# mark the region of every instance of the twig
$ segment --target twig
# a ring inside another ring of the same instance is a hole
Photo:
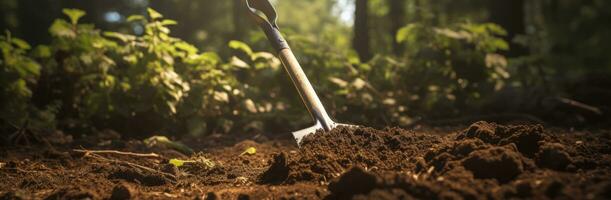
[[[72,149],[74,150],[72,151],[85,153],[85,155],[93,153],[96,154],[115,154],[132,156],[141,157],[160,158],[161,158],[161,156],[157,154],[153,153],[143,154],[141,153],[125,152],[113,150],[98,150],[76,149]]]
[[[86,154],[86,156],[100,160],[109,162],[114,163],[116,163],[130,166],[135,168],[139,168],[150,172],[157,173],[161,174],[165,176],[170,177],[175,180],[176,180],[176,176],[173,175],[168,173],[157,170],[144,166],[126,161],[119,160],[106,158],[100,155],[93,153],[91,154]],[[171,181],[173,182],[174,181],[170,180]]]
[[[35,171],[25,170],[20,168],[14,167],[16,168],[6,168],[4,169],[14,170],[24,173],[37,173],[41,171]]]
[[[571,106],[585,110],[595,113],[595,114],[602,115],[603,113],[599,108],[583,103],[578,101],[563,97],[556,97],[556,99],[560,102],[565,104]]]

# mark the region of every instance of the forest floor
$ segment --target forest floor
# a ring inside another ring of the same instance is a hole
[[[611,130],[575,131],[562,129],[546,128],[540,125],[500,125],[484,122],[478,122],[466,127],[406,130],[395,128],[380,130],[368,128],[339,128],[327,133],[319,133],[306,137],[299,149],[289,134],[280,136],[261,134],[216,134],[197,139],[184,139],[180,141],[199,152],[189,156],[168,148],[145,145],[142,141],[124,139],[118,134],[108,131],[75,140],[59,132],[43,138],[41,143],[18,147],[11,145],[0,147],[0,199],[199,199],[412,199],[506,199],[510,198],[563,199],[611,199]],[[198,161],[177,167],[168,162],[174,158]],[[249,147],[257,148],[255,154],[242,154]],[[101,152],[92,150],[115,150],[116,152]]]

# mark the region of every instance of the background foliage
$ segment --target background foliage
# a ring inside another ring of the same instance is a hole
[[[341,121],[377,127],[390,126],[412,127],[420,124],[443,125],[449,122],[467,123],[469,119],[492,117],[491,121],[508,116],[512,120],[532,119],[573,126],[609,124],[609,72],[611,73],[609,27],[602,25],[609,20],[611,4],[601,0],[583,2],[538,0],[513,2],[473,0],[448,1],[396,0],[372,0],[359,4],[359,0],[305,0],[300,2],[274,1],[280,14],[280,26],[330,113]],[[0,82],[1,86],[0,115],[4,131],[26,125],[41,130],[63,129],[76,135],[102,129],[114,129],[134,137],[160,133],[199,135],[203,134],[251,131],[288,131],[307,126],[311,121],[296,92],[261,32],[249,22],[240,1],[180,0],[156,1],[137,0],[127,1],[10,0],[1,2],[2,17],[0,27],[8,31],[0,38],[1,60]]]

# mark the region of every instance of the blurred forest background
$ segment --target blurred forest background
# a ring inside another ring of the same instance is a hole
[[[331,115],[340,121],[375,127],[396,126],[411,128],[423,124],[435,126],[456,125],[476,120],[545,122],[550,125],[583,128],[608,127],[611,109],[611,2],[603,0],[436,0],[274,0],[279,16],[279,25]],[[0,29],[4,30],[0,39],[1,128],[5,134],[22,129],[45,131],[60,129],[72,134],[82,134],[108,129],[138,137],[153,134],[196,135],[247,131],[284,132],[304,127],[312,123],[294,88],[261,31],[250,21],[240,0],[0,0]]]

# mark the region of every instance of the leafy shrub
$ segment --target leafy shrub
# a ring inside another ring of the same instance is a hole
[[[27,51],[32,47],[26,42],[18,38],[11,37],[10,32],[0,37],[0,48],[2,52],[0,59],[0,84],[2,88],[0,92],[0,118],[14,124],[19,124],[23,123],[27,116],[31,95],[32,97],[32,85],[35,84],[40,73],[41,66],[33,59],[26,55]]]
[[[116,79],[112,72],[116,64],[107,54],[118,45],[103,37],[93,25],[78,23],[79,19],[86,14],[82,10],[64,9],[64,13],[69,17],[70,21],[59,19],[55,20],[49,29],[53,39],[50,47],[53,57],[44,61],[45,73],[41,79],[44,89],[40,90],[46,94],[40,96],[49,97],[42,104],[53,102],[60,102],[62,118],[86,118],[99,113],[105,113],[101,110],[113,110],[112,106],[101,106],[102,102],[109,102],[111,89],[115,87]]]
[[[147,16],[134,15],[127,18],[130,23],[141,23],[145,32],[140,36],[116,32],[102,32],[89,24],[80,24],[79,19],[86,14],[81,10],[65,9],[68,20],[57,19],[49,29],[53,39],[51,45],[38,47],[30,56],[26,55],[29,45],[8,35],[1,38],[0,45],[3,52],[1,79],[3,87],[2,118],[24,119],[8,115],[12,113],[25,113],[31,96],[38,107],[57,108],[58,116],[63,128],[69,128],[77,124],[91,125],[97,128],[110,128],[133,135],[151,134],[159,131],[197,135],[205,133],[254,130],[288,131],[303,126],[311,120],[297,93],[277,58],[271,53],[253,50],[248,44],[232,40],[227,46],[234,51],[225,60],[213,52],[202,52],[185,41],[170,36],[169,26],[178,23],[149,8]],[[299,60],[331,114],[344,121],[367,125],[408,125],[415,121],[414,116],[434,117],[456,114],[458,109],[477,104],[482,97],[502,87],[509,75],[505,58],[495,52],[507,49],[507,43],[498,37],[505,32],[494,24],[474,24],[464,23],[442,28],[411,24],[400,30],[396,39],[407,46],[405,54],[399,57],[379,55],[367,63],[361,62],[353,52],[325,42],[319,38],[308,38],[293,34],[288,37]]]
[[[54,66],[50,76],[59,79],[66,75],[74,77],[61,85],[72,85],[67,87],[60,87],[61,93],[71,98],[62,101],[64,107],[72,106],[65,112],[79,114],[73,117],[92,120],[90,122],[99,126],[144,133],[149,133],[170,127],[180,119],[201,119],[193,123],[202,123],[198,125],[188,125],[190,132],[202,132],[206,121],[232,111],[224,106],[228,101],[227,94],[235,83],[232,77],[225,74],[219,57],[213,53],[199,53],[197,48],[179,39],[171,37],[168,26],[176,24],[173,20],[163,19],[162,15],[149,8],[149,18],[142,16],[130,16],[127,21],[144,23],[145,31],[141,37],[117,32],[106,32],[102,34],[91,25],[78,24],[78,18],[85,14],[77,10],[64,10],[72,21],[56,20],[50,30],[54,38],[52,48],[57,58],[50,61],[49,65]],[[65,55],[57,60],[58,55]]]
[[[401,29],[397,35],[397,41],[405,44],[407,48],[404,56],[398,59],[379,57],[371,63],[372,67],[367,72],[369,77],[373,77],[375,82],[387,81],[382,87],[390,89],[398,102],[410,108],[412,114],[433,116],[445,116],[458,114],[458,109],[476,108],[484,96],[498,90],[504,86],[506,80],[510,75],[507,69],[507,59],[496,52],[508,49],[508,43],[499,37],[506,34],[502,28],[494,24],[482,24],[460,23],[444,28],[440,28],[418,24],[410,24]]]

